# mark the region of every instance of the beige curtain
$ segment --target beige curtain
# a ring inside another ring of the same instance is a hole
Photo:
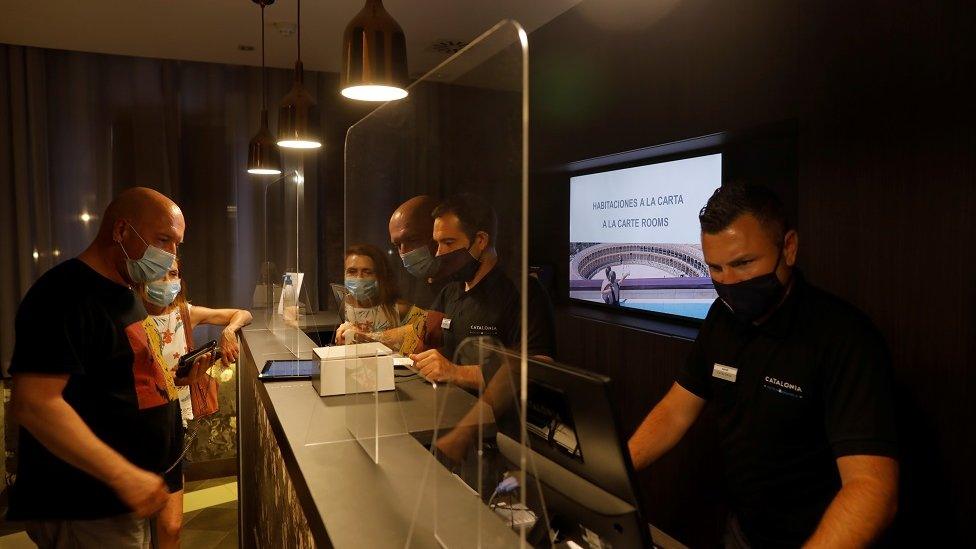
[[[49,213],[51,209],[47,165],[46,83],[42,53],[37,50],[14,46],[0,48],[0,133],[0,263],[0,362],[3,372],[7,370],[13,346],[13,325],[16,308],[21,298],[38,275],[57,262],[52,254],[52,225]]]

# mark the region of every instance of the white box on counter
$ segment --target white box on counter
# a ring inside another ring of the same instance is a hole
[[[365,392],[394,390],[394,365],[392,350],[378,342],[316,348],[312,350],[319,360],[317,369],[312,372],[312,384],[321,396],[329,396]]]

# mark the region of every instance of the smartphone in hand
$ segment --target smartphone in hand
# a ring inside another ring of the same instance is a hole
[[[194,363],[197,358],[204,354],[211,352],[215,352],[214,360],[220,358],[221,353],[216,340],[211,341],[199,347],[188,352],[180,358],[176,371],[176,377],[187,377],[190,373]]]

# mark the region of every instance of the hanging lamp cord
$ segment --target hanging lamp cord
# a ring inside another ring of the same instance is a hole
[[[265,4],[261,3],[261,32],[262,46],[261,50],[262,60],[262,107],[265,111],[267,108],[267,73],[265,57],[265,20],[264,16]]]
[[[302,0],[297,0],[297,43],[298,41],[297,47],[298,61],[301,62],[301,9],[300,5]]]

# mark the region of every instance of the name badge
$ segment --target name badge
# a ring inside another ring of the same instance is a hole
[[[712,376],[721,379],[735,383],[737,376],[737,368],[726,366],[718,363],[714,363]]]
[[[451,319],[447,318],[443,318],[441,324],[441,328],[445,330],[449,330],[451,326]]]

